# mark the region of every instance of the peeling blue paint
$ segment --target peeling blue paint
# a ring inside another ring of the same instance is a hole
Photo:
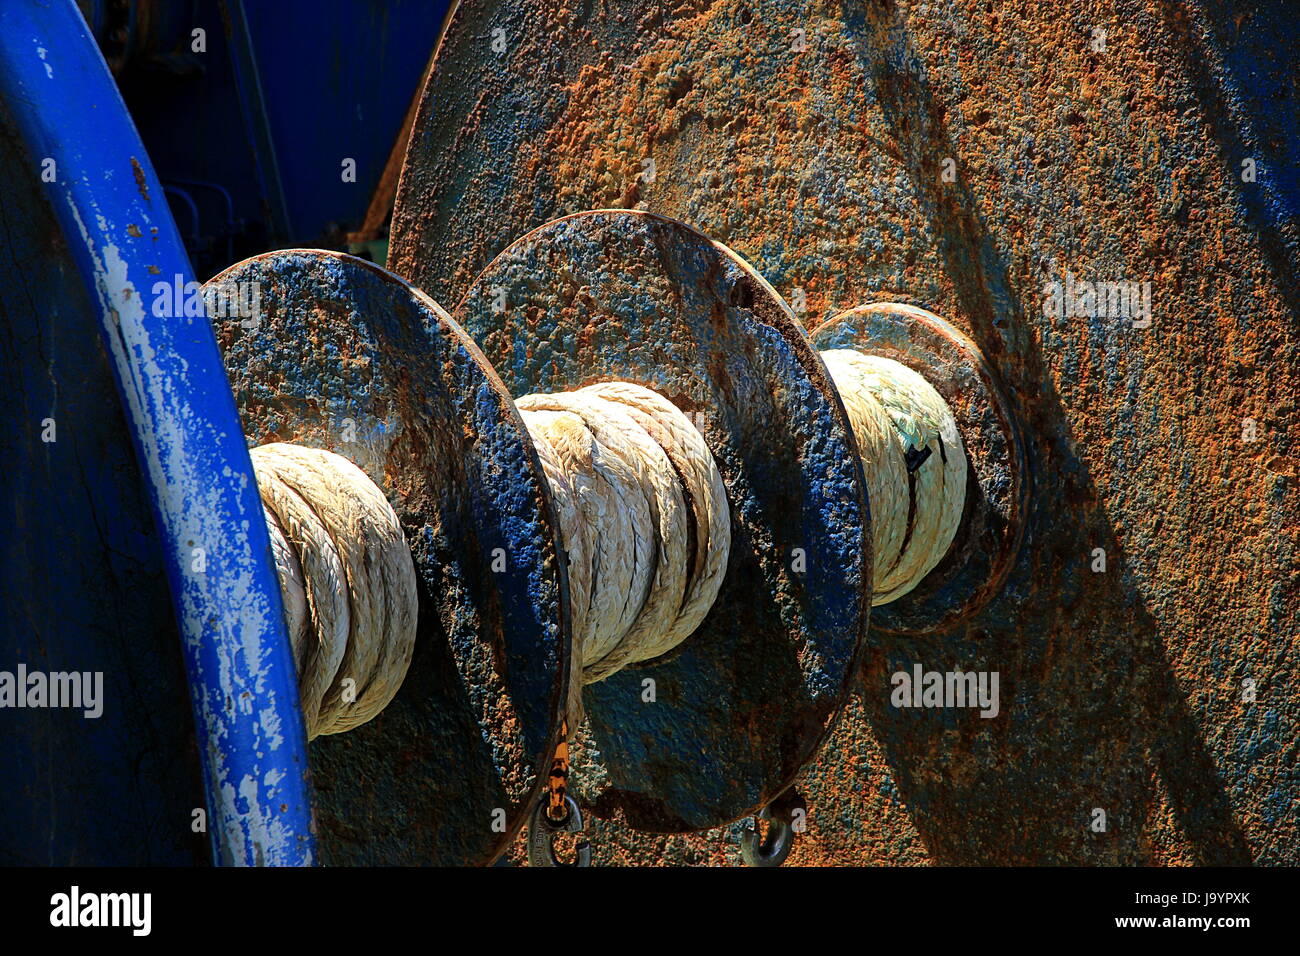
[[[53,3],[13,2],[0,7],[0,96],[15,106],[14,121],[30,155],[55,159],[59,181],[48,185],[50,200],[82,280],[92,296],[162,540],[166,571],[181,633],[207,801],[213,860],[223,864],[304,864],[314,859],[304,737],[297,702],[296,676],[283,626],[280,596],[247,450],[210,326],[204,318],[157,319],[143,299],[159,275],[194,278],[161,190],[109,72],[72,1]],[[192,557],[197,546],[206,551],[206,568],[198,571]]]

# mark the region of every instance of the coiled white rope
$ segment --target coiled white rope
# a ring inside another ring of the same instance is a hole
[[[537,449],[551,490],[568,556],[574,639],[575,688],[604,679],[624,666],[660,656],[681,643],[699,626],[714,602],[725,573],[730,544],[730,513],[721,476],[702,436],[687,417],[664,397],[639,385],[612,381],[565,393],[525,395],[516,403]],[[571,697],[570,715],[575,719],[580,710],[576,694]]]
[[[557,508],[561,534],[568,553],[577,687],[599,681],[629,664],[658,657],[684,641],[705,617],[720,587],[729,551],[729,510],[720,473],[700,433],[672,403],[643,386],[613,381],[565,393],[526,395],[516,402],[537,449]],[[908,594],[945,555],[958,529],[964,505],[967,463],[955,420],[944,399],[922,376],[898,362],[849,350],[829,350],[821,354],[847,408],[867,479],[873,520],[874,572],[873,606]],[[576,690],[569,713],[581,713]]]
[[[849,415],[868,485],[875,553],[873,606],[883,605],[910,592],[945,557],[960,524],[965,502],[967,462],[954,416],[941,395],[918,373],[896,361],[847,349],[824,350],[821,354]],[[909,450],[917,466],[908,473]]]
[[[418,607],[415,568],[398,519],[381,490],[351,461],[326,451],[281,442],[253,448],[251,455],[268,526],[299,683],[300,697],[308,738],[347,731],[373,718],[392,700],[407,673],[415,641]]]
[[[699,430],[671,402],[646,387],[611,381],[564,393],[524,395],[516,404],[536,447],[554,501],[568,560],[574,643],[569,712],[573,727],[581,710],[581,687],[674,649],[701,624],[714,603],[726,571],[730,545],[730,512],[720,472]],[[417,607],[415,571],[400,523],[384,495],[359,468],[337,454],[278,442],[251,450],[279,577],[309,739],[350,729],[372,719],[394,697],[408,669],[415,638]],[[966,460],[955,420],[945,401],[923,377],[899,363],[847,349],[821,353],[849,415],[866,475],[873,525],[875,606],[909,593],[943,557],[955,536],[964,507]]]

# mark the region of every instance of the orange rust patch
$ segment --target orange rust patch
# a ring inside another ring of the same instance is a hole
[[[147,180],[143,168],[136,158],[132,156],[131,161],[134,176],[138,190],[145,201],[150,201],[150,197],[147,185]]]

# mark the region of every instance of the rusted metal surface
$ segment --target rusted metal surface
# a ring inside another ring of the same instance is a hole
[[[311,250],[289,250],[247,259],[211,280],[207,288],[236,292],[240,303],[256,288],[259,308],[216,323],[249,446],[283,440],[331,450],[352,460],[385,490],[402,522],[419,578],[419,627],[414,657],[399,694],[377,718],[347,733],[317,738],[309,747],[320,855],[325,864],[488,863],[499,854],[522,824],[545,783],[545,762],[558,739],[568,654],[567,586],[559,563],[539,464],[509,396],[471,341],[436,304],[385,270],[347,255]]]
[[[875,303],[840,312],[819,326],[812,338],[817,350],[851,349],[892,359],[916,370],[942,395],[954,415],[969,462],[965,510],[958,531],[946,556],[905,599],[893,601],[874,610],[872,630],[902,633],[949,629],[982,608],[1001,588],[1021,545],[1030,492],[1022,440],[1013,414],[980,350],[963,334],[926,309],[899,303]]]
[[[804,780],[810,821],[791,862],[1091,863],[1300,862],[1297,653],[1300,328],[1297,33],[1283,5],[1120,0],[1113,5],[1010,3],[689,2],[562,5],[498,0],[462,3],[447,31],[416,124],[395,211],[391,264],[436,298],[454,302],[500,249],[543,220],[588,207],[638,206],[679,218],[737,249],[816,325],[835,312],[877,299],[923,302],[968,334],[988,359],[1022,427],[1033,488],[1024,546],[997,599],[948,632],[902,638],[873,634],[862,687]],[[894,709],[888,679],[897,662],[1001,673],[1001,714],[986,721],[970,711]],[[657,839],[597,820],[596,862],[705,862],[735,859],[735,832]],[[1125,317],[1045,313],[1046,283],[1150,281],[1152,324],[1141,328]],[[1091,828],[1095,808],[1108,815],[1104,833]],[[1255,681],[1256,700],[1243,700],[1243,681]]]
[[[474,282],[452,317],[475,338],[514,395],[570,390],[599,381],[632,381],[661,393],[697,423],[725,482],[732,520],[728,571],[711,612],[697,631],[673,651],[583,688],[587,718],[573,761],[570,788],[594,817],[619,817],[638,829],[671,833],[717,826],[756,811],[782,792],[816,748],[845,698],[869,614],[870,550],[862,477],[845,412],[808,338],[779,297],[733,252],[674,221],[632,211],[590,212],[549,223],[512,244]]]

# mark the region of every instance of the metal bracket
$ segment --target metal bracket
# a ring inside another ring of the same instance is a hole
[[[527,844],[527,855],[530,866],[573,868],[591,866],[591,850],[589,841],[583,840],[577,844],[575,860],[571,862],[561,861],[555,854],[554,839],[557,834],[565,832],[581,833],[584,828],[582,816],[578,805],[572,796],[566,795],[564,799],[565,814],[559,821],[552,820],[548,812],[548,802],[544,799],[539,801],[530,820]]]

